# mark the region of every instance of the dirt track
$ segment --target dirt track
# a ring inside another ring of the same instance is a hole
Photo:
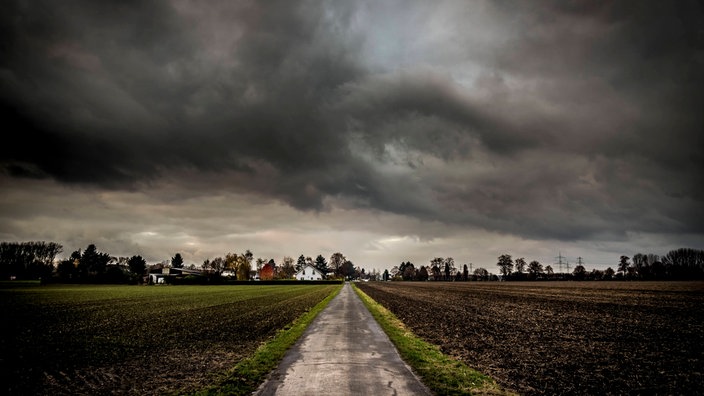
[[[668,282],[652,283],[640,282],[498,283],[371,282],[359,285],[365,292],[392,311],[418,335],[483,372],[496,378],[503,386],[527,395],[556,394],[702,394],[704,379],[704,282]]]

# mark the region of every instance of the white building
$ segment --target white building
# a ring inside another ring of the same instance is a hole
[[[299,271],[294,275],[295,279],[300,280],[322,280],[323,276],[321,272],[312,266],[306,265]]]

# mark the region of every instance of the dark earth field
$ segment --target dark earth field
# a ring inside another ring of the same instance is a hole
[[[1,395],[87,395],[124,394],[131,395],[180,394],[202,388],[249,355],[263,342],[322,300],[339,285],[232,286],[74,286],[60,285],[44,286],[7,282],[0,285],[1,338],[0,349]]]
[[[672,394],[691,395],[704,394],[704,282],[385,282],[362,282],[358,287],[391,311],[419,336],[440,347],[444,352],[493,377],[504,387],[526,395],[563,394]]]

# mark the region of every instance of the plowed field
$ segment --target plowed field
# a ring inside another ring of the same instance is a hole
[[[17,283],[0,284],[0,342],[0,394],[15,395],[101,395],[112,394],[137,395],[177,394],[201,388],[249,355],[264,341],[322,300],[339,285],[209,286],[70,286],[60,285],[27,287]]]
[[[704,282],[546,282],[542,283],[478,282],[371,282],[359,284],[359,288],[390,310],[419,336],[484,373],[493,376],[505,387],[527,395],[560,394],[704,394]]]

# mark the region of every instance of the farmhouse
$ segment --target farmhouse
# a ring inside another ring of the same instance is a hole
[[[148,270],[148,284],[164,284],[170,282],[166,279],[173,278],[178,278],[183,277],[187,275],[198,275],[202,272],[198,270],[194,270],[183,268],[173,268],[158,265]]]
[[[321,272],[312,266],[310,265],[306,265],[299,271],[294,275],[295,279],[300,280],[322,280],[323,276]]]

